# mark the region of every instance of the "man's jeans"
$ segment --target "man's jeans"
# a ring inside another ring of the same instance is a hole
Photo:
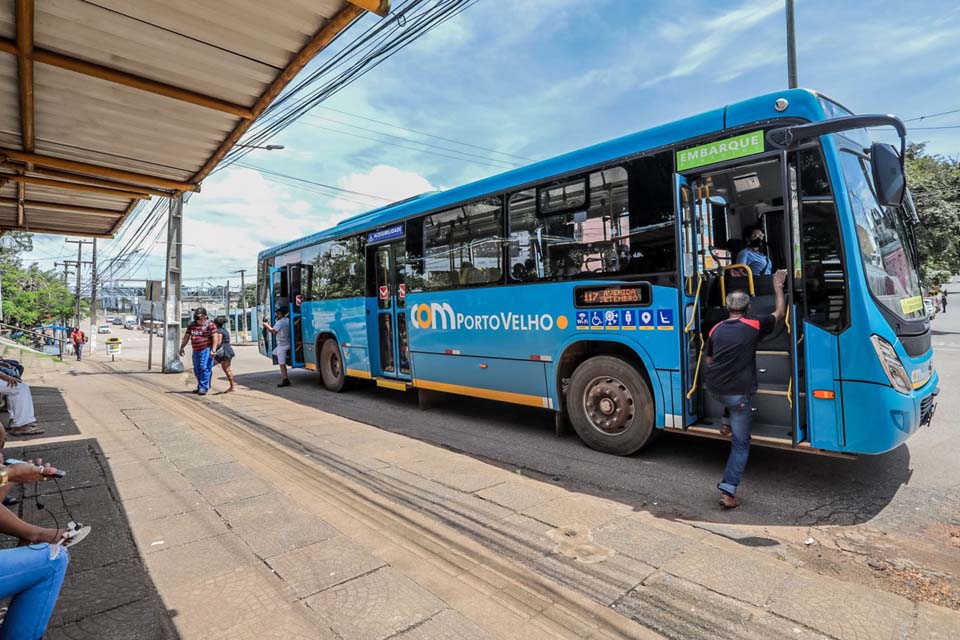
[[[7,396],[9,410],[11,418],[10,427],[18,427],[31,424],[36,421],[31,390],[28,384],[20,382],[16,385],[12,385],[4,381],[0,381],[0,394]]]
[[[82,352],[84,344],[82,343],[79,343],[75,344],[75,350],[77,362],[82,360]]]
[[[55,606],[68,564],[68,555],[65,549],[46,544],[39,544],[0,551],[0,598],[13,597],[0,629],[0,640],[38,640],[42,637]],[[52,553],[57,553],[56,557],[51,558]]]
[[[740,482],[748,459],[751,435],[752,417],[751,395],[721,395],[717,399],[729,410],[732,435],[730,452],[722,480],[718,485],[719,490],[734,496]]]
[[[212,373],[213,364],[213,360],[210,347],[205,349],[193,351],[193,364],[194,374],[198,382],[198,391],[205,392],[209,390]]]

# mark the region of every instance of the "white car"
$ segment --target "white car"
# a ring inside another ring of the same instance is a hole
[[[105,324],[103,325],[98,326],[97,333],[100,334],[109,334],[111,333],[111,329],[110,325]]]

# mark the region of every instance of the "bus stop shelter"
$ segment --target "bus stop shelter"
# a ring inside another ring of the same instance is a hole
[[[195,190],[297,73],[364,12],[388,13],[389,0],[219,0],[210,3],[191,0],[10,0],[0,4],[0,233],[12,231],[94,237],[113,237],[140,201],[158,197],[171,199],[168,238],[164,367],[175,362],[179,337],[180,229],[183,193]]]

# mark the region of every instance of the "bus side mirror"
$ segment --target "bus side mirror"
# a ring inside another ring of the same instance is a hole
[[[888,144],[876,142],[871,146],[870,153],[873,177],[877,192],[877,196],[882,205],[899,206],[902,202],[905,189],[905,178],[901,159],[894,147]]]

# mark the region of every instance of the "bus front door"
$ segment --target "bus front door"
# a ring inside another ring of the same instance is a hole
[[[278,310],[289,306],[289,299],[288,272],[286,267],[272,267],[269,273],[270,296],[269,319],[269,325],[274,326],[276,322]],[[265,355],[272,356],[276,345],[276,339],[271,332],[263,331],[261,333],[265,348]]]
[[[376,325],[378,365],[377,363],[377,376],[409,380],[411,375],[406,312],[406,288],[403,278],[402,267],[406,258],[405,243],[401,241],[372,247],[376,280],[377,310]]]

